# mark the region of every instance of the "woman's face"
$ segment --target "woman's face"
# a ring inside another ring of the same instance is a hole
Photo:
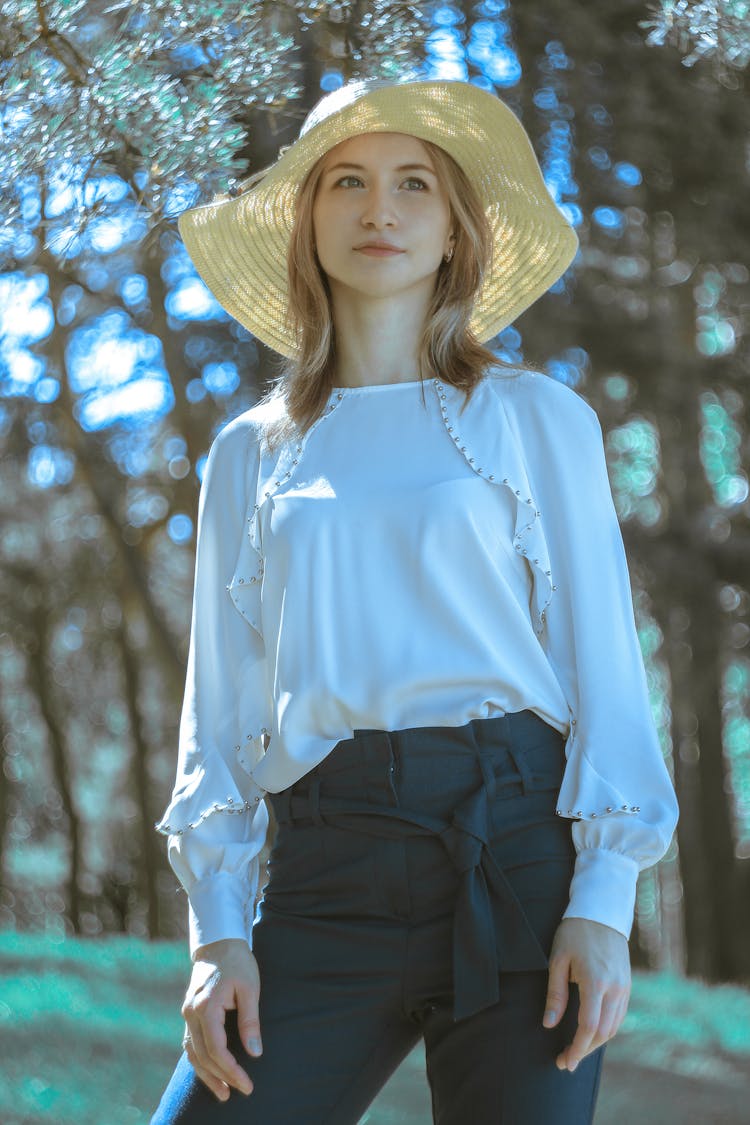
[[[439,181],[427,149],[420,140],[406,133],[365,133],[344,140],[327,153],[313,206],[313,230],[319,261],[330,281],[374,297],[393,296],[408,289],[427,286],[431,293],[441,261],[453,243],[448,196]],[[400,252],[383,255],[370,255],[359,249],[363,243],[377,239],[396,246]]]

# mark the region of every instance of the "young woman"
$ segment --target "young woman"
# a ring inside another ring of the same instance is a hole
[[[558,280],[576,254],[577,237],[548,193],[528,136],[508,106],[469,82],[354,82],[321,99],[295,142],[238,193],[184,213],[179,228],[197,269],[226,311],[288,360],[273,391],[222,429],[210,448],[200,496],[191,636],[175,788],[158,830],[168,836],[168,860],[188,895],[192,974],[184,1003],[185,1047],[151,1124],[355,1125],[400,1061],[423,1038],[434,1121],[440,1125],[581,1125],[592,1120],[605,1048],[625,1017],[630,991],[629,943],[638,873],[665,854],[678,818],[677,802],[652,718],[624,554],[597,415],[577,392],[531,368],[505,366],[483,345]],[[255,906],[270,810],[276,826],[261,900]]]

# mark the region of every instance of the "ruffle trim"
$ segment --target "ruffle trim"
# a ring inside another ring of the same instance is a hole
[[[472,469],[483,478],[508,488],[516,505],[513,548],[529,562],[533,578],[532,603],[534,614],[533,629],[538,638],[544,632],[547,608],[557,587],[553,584],[548,547],[541,520],[542,515],[531,492],[522,452],[510,425],[498,425],[496,405],[503,402],[491,387],[498,379],[488,375],[474,392],[470,401],[459,418],[463,393],[433,377],[431,382],[438,399],[446,429]],[[311,433],[337,406],[344,396],[340,392],[297,444],[284,442],[273,456],[262,439],[255,494],[246,514],[246,534],[242,538],[232,578],[227,588],[239,613],[262,637],[261,600],[264,561],[258,523],[260,510],[273,496],[276,490],[292,476]],[[493,401],[487,401],[487,395],[493,395]],[[262,426],[262,418],[255,419]]]
[[[485,479],[508,488],[516,504],[513,548],[530,563],[533,583],[532,600],[535,618],[532,623],[536,636],[540,637],[545,628],[546,611],[558,586],[553,585],[548,547],[541,521],[541,515],[531,491],[522,453],[510,425],[499,425],[496,406],[503,401],[492,389],[491,382],[500,381],[489,374],[474,391],[470,400],[459,416],[459,410],[463,400],[463,393],[450,385],[434,380],[444,422],[449,435],[474,471]],[[493,395],[493,401],[488,401],[487,395]]]
[[[240,790],[227,764],[220,755],[213,752],[206,761],[197,764],[185,786],[174,794],[160,821],[155,823],[154,828],[163,835],[181,835],[186,830],[194,829],[208,817],[217,812],[239,813],[254,812],[265,792],[248,776],[244,795]]]
[[[306,442],[313,431],[336,407],[343,396],[339,394],[330,403],[323,413],[297,442],[284,442],[272,455],[261,433],[259,467],[254,495],[246,513],[246,533],[242,538],[232,578],[227,587],[235,607],[247,622],[262,636],[261,613],[261,601],[264,560],[258,520],[261,508],[272,498],[277,489],[291,477],[299,461]],[[266,416],[261,414],[258,407],[250,411],[261,430]]]
[[[636,815],[640,812],[640,805],[631,804],[621,790],[598,773],[578,743],[577,732],[577,719],[570,713],[570,731],[565,747],[566,764],[555,810],[557,815],[584,820],[591,820],[617,813]]]

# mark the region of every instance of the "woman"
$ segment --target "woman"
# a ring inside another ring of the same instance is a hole
[[[181,215],[180,232],[201,275],[228,313],[288,360],[273,393],[225,427],[211,445],[200,496],[191,637],[175,789],[158,829],[168,836],[169,861],[188,895],[192,974],[184,1004],[185,1046],[152,1125],[217,1121],[354,1125],[405,1055],[423,1037],[434,1121],[444,1125],[583,1123],[592,1119],[605,1047],[624,1019],[630,991],[628,947],[638,873],[665,854],[678,818],[677,804],[651,715],[624,554],[597,415],[575,391],[527,367],[507,368],[483,345],[551,286],[572,262],[578,239],[548,193],[526,132],[503,102],[468,82],[352,82],[317,103],[294,144],[236,194]],[[271,807],[277,824],[262,899],[254,910]]]

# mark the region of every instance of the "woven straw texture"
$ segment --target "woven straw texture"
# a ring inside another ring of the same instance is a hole
[[[236,196],[188,209],[178,218],[178,229],[196,269],[221,306],[256,337],[287,358],[296,354],[296,341],[286,321],[287,294],[286,253],[294,218],[296,193],[311,168],[331,147],[354,135],[372,131],[403,132],[443,147],[467,173],[484,203],[494,238],[493,265],[476,299],[470,327],[483,344],[505,328],[553,285],[569,266],[579,246],[578,237],[548,191],[528,135],[512,110],[493,94],[467,82],[448,80],[395,82],[352,81],[321,99],[308,115],[297,139],[260,178],[250,176],[251,187]]]

